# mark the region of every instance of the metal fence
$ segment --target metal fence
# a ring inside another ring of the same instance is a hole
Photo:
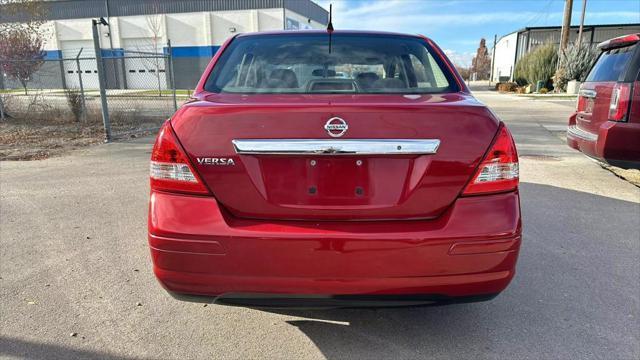
[[[92,49],[76,49],[63,51],[63,58],[27,60],[17,59],[0,59],[0,117],[4,120],[8,118],[54,125],[63,122],[76,122],[83,125],[103,127],[106,140],[156,130],[177,108],[179,103],[189,95],[184,91],[176,91],[170,43],[169,51],[160,53],[134,50],[103,50],[98,54]]]

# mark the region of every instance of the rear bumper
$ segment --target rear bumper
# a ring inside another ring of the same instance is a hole
[[[521,240],[519,197],[518,192],[458,199],[448,211],[436,220],[423,221],[353,222],[329,222],[261,221],[232,218],[222,211],[214,198],[176,195],[152,191],[149,218],[149,242],[156,276],[162,285],[171,293],[216,297],[221,300],[255,298],[279,298],[344,299],[353,296],[391,296],[406,295],[421,302],[453,302],[457,299],[489,299],[503,290],[513,278]]]
[[[379,307],[424,306],[444,305],[488,301],[494,298],[499,294],[485,294],[481,295],[449,297],[440,295],[424,294],[379,295],[306,295],[230,293],[218,296],[189,295],[167,291],[171,296],[180,301],[221,304],[235,306],[244,306],[260,308],[328,308]]]
[[[580,151],[589,156],[619,167],[628,168],[640,168],[640,129],[640,123],[619,122],[607,121],[600,127],[597,134],[586,131],[579,128],[575,125],[575,114],[571,116],[567,133],[567,142],[569,146]]]

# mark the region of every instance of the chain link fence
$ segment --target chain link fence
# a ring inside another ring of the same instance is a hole
[[[170,43],[166,52],[153,52],[133,50],[114,50],[102,49],[98,57],[92,49],[73,49],[59,52],[64,56],[55,59],[45,58],[33,60],[11,59],[0,59],[0,120],[36,126],[59,126],[71,125],[75,129],[81,127],[85,132],[105,134],[106,140],[121,138],[154,131],[176,110],[180,102],[186,99],[187,93],[175,89]],[[105,110],[107,121],[103,121],[103,110]]]
[[[102,57],[106,86],[105,92],[111,133],[118,137],[118,134],[154,130],[177,109],[177,96],[173,81],[171,59],[169,54],[125,50],[112,53]]]

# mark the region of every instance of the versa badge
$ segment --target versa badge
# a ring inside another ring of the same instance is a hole
[[[229,166],[234,166],[235,164],[234,160],[231,158],[226,158],[204,157],[199,157],[198,156],[197,161],[199,165],[208,165]]]

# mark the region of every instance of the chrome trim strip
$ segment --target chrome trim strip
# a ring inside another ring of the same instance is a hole
[[[440,140],[436,139],[411,140],[407,139],[364,139],[342,140],[300,139],[236,139],[232,141],[237,154],[262,154],[285,155],[386,155],[425,154],[435,154],[440,144]]]
[[[578,128],[577,128],[576,124],[568,127],[567,131],[569,135],[585,140],[593,142],[596,142],[598,138],[598,135],[586,131]]]
[[[595,90],[583,89],[579,91],[579,96],[585,97],[588,98],[594,98],[597,96],[597,92]]]

